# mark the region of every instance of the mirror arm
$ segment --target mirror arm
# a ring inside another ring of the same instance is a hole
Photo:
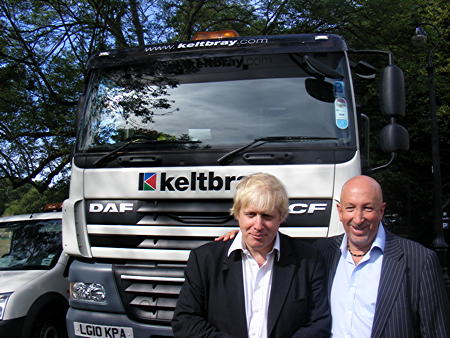
[[[361,50],[351,49],[350,48],[349,53],[356,54],[366,54],[371,55],[375,54],[386,55],[388,59],[388,63],[389,65],[393,65],[394,61],[393,53],[391,51],[377,50]]]
[[[381,169],[383,169],[391,165],[397,156],[397,153],[393,152],[392,151],[390,160],[386,163],[378,167],[373,168],[369,171],[372,173]]]

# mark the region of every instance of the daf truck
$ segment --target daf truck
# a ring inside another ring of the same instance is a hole
[[[88,63],[89,74],[79,106],[77,141],[72,164],[70,196],[63,205],[63,243],[65,252],[74,257],[69,273],[71,297],[67,320],[69,337],[164,337],[172,335],[170,325],[179,292],[184,280],[184,270],[190,250],[237,227],[229,212],[236,183],[244,176],[258,172],[272,173],[285,184],[290,198],[290,215],[279,230],[291,236],[315,239],[343,233],[336,210],[342,184],[368,167],[369,118],[356,109],[353,78],[358,75],[367,78],[380,75],[380,112],[386,119],[386,126],[380,131],[381,145],[390,163],[397,151],[408,149],[408,133],[397,121],[404,113],[404,88],[402,71],[395,64],[389,51],[352,51],[341,36],[329,34],[309,34],[244,37],[225,31],[215,35],[204,34],[193,40],[128,49],[104,51],[93,56]],[[383,69],[375,69],[363,60],[370,53],[377,54],[386,61]]]

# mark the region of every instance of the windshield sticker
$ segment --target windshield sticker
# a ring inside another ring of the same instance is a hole
[[[181,42],[174,44],[163,45],[149,46],[145,48],[145,52],[164,51],[169,51],[175,49],[181,50],[186,49],[206,47],[215,47],[219,46],[226,47],[232,47],[259,44],[267,44],[269,40],[266,38],[252,38],[248,39],[216,40],[206,40],[191,42]]]
[[[334,101],[335,107],[335,112],[336,126],[340,129],[347,129],[348,127],[348,116],[347,101],[343,98],[336,98],[335,103]]]
[[[334,92],[335,98],[344,98],[344,82],[342,81],[336,81],[334,84]]]

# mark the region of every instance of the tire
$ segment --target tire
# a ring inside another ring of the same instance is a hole
[[[32,338],[67,338],[67,334],[65,322],[65,316],[61,316],[61,313],[51,312],[40,314],[33,327]]]

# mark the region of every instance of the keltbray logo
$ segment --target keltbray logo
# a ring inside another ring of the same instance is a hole
[[[157,178],[157,174],[155,173],[140,173],[139,176],[139,191],[155,191],[157,187],[157,183],[156,182]]]
[[[219,176],[212,172],[199,172],[201,173],[193,172],[185,176],[171,176],[164,172],[159,173],[139,173],[139,191],[153,191],[158,190],[162,192],[166,191],[170,192],[175,191],[220,191],[224,190],[227,191],[231,190],[232,183],[243,178],[245,176]]]

